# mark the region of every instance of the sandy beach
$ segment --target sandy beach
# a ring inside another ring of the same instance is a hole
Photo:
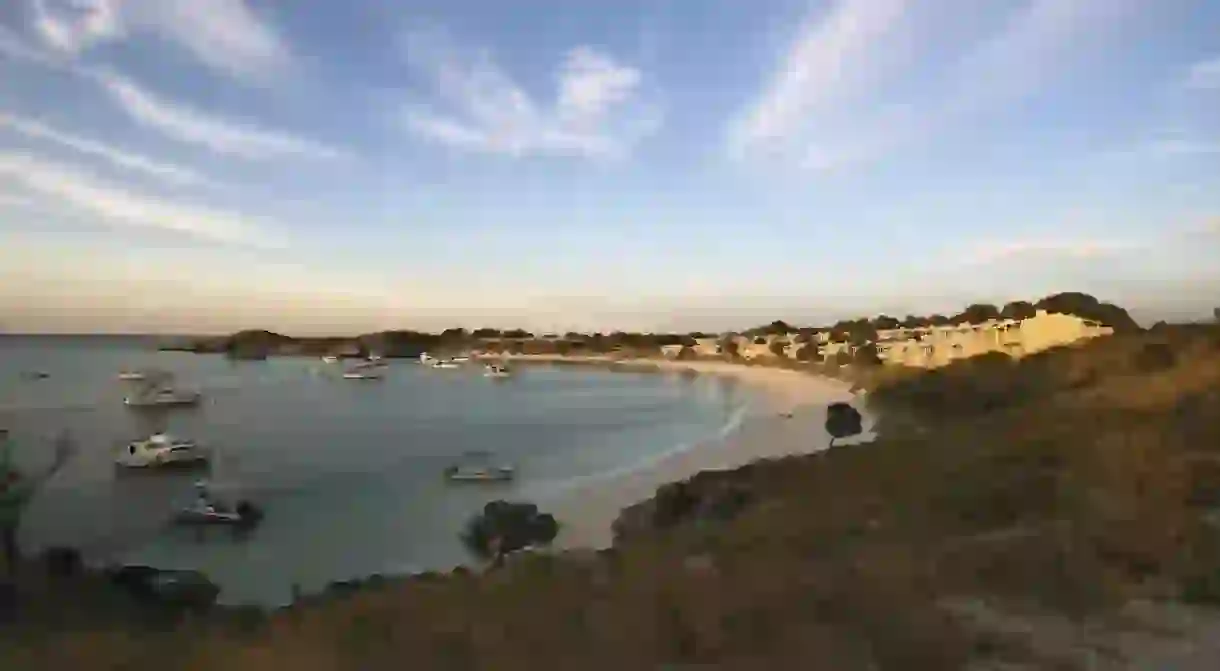
[[[623,365],[656,368],[663,372],[690,370],[702,374],[730,376],[754,388],[764,398],[764,405],[745,419],[736,430],[724,438],[712,440],[629,472],[597,480],[538,502],[541,507],[555,515],[563,524],[557,547],[561,549],[610,547],[612,540],[611,524],[623,508],[652,497],[659,486],[688,478],[701,471],[737,468],[754,460],[814,452],[828,448],[829,438],[824,429],[826,404],[840,401],[852,402],[865,415],[866,433],[838,445],[872,440],[869,414],[843,381],[787,369],[740,365],[721,361],[674,361],[648,360],[619,360]],[[544,362],[558,360],[611,364],[611,359],[592,358],[524,356],[507,357],[516,362]]]

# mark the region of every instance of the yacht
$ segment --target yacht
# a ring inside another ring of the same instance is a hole
[[[342,377],[345,379],[368,380],[375,380],[382,379],[384,375],[383,367],[375,364],[367,363],[362,363],[351,367],[343,372]]]
[[[202,400],[202,395],[199,391],[174,389],[170,387],[147,387],[123,399],[128,407],[164,407],[196,405]]]
[[[130,442],[116,455],[115,461],[116,465],[127,468],[160,468],[180,466],[195,466],[207,463],[210,458],[210,452],[193,441],[174,437],[164,433],[156,433],[147,438]]]
[[[455,482],[501,482],[510,481],[515,478],[515,468],[511,465],[490,463],[491,457],[490,453],[479,451],[465,453],[461,462],[452,465],[445,469],[444,475],[447,480]]]
[[[490,378],[508,378],[512,376],[512,371],[505,366],[500,364],[489,364],[485,366],[484,376]]]

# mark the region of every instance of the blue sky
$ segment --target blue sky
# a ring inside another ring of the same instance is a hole
[[[1206,0],[996,0],[496,1],[15,0],[0,6],[0,319],[9,330],[219,330],[262,326],[302,333],[405,327],[521,325],[537,329],[720,329],[778,317],[800,322],[864,313],[949,311],[973,300],[1001,301],[1080,289],[1151,315],[1200,314],[1220,301],[1220,4]]]

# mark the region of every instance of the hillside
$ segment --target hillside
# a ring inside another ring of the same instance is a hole
[[[1220,496],[1220,329],[1168,328],[1113,336],[1016,360],[989,355],[873,384],[868,403],[882,414],[882,438],[873,444],[752,465],[726,474],[700,474],[676,496],[670,487],[657,502],[658,513],[604,552],[524,555],[487,574],[454,573],[388,581],[265,617],[247,615],[224,626],[196,620],[158,634],[124,619],[84,618],[52,623],[54,607],[24,621],[25,644],[5,640],[1,668],[90,668],[163,669],[170,654],[177,668],[243,671],[273,665],[298,671],[395,668],[523,670],[701,668],[750,669],[950,669],[991,660],[1037,668],[1073,668],[1063,645],[1052,655],[1033,642],[1039,626],[1057,617],[1103,618],[1137,602],[1220,603],[1220,541],[1208,515]],[[698,501],[730,491],[736,504],[715,515],[692,516]],[[1023,623],[1021,637],[1001,632],[1000,615]]]

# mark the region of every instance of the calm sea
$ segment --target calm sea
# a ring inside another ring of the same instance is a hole
[[[138,562],[160,567],[201,569],[222,586],[222,602],[276,605],[288,601],[294,583],[308,594],[330,581],[370,575],[447,568],[468,560],[457,535],[465,520],[491,498],[532,499],[655,459],[659,455],[720,434],[743,417],[753,400],[746,390],[718,378],[536,367],[523,369],[511,380],[484,379],[479,365],[460,370],[430,370],[410,361],[393,361],[384,381],[341,380],[337,367],[314,359],[284,358],[258,362],[232,362],[222,357],[157,351],[138,339],[0,337],[0,423],[13,434],[18,462],[34,469],[48,462],[55,433],[68,429],[82,446],[77,458],[33,501],[20,534],[27,552],[55,543],[83,547],[89,560]],[[117,474],[111,458],[117,445],[161,429],[214,446],[220,457],[211,476],[218,486],[261,504],[268,515],[261,526],[244,539],[216,528],[203,535],[166,524],[175,507],[189,501],[195,474]],[[125,408],[119,371],[151,367],[170,370],[180,385],[205,392],[201,407],[148,413]],[[520,479],[512,484],[454,486],[443,481],[440,471],[468,450],[489,450],[519,467]],[[40,380],[23,375],[33,370],[48,374]]]

